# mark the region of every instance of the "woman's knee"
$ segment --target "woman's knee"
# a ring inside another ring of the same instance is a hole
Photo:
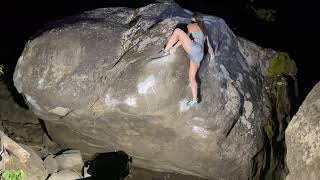
[[[189,71],[189,78],[191,79],[195,79],[196,77],[197,72],[198,70],[198,66],[194,64],[190,64]]]
[[[176,28],[174,31],[175,34],[181,34],[179,33],[183,32],[183,30],[179,28]]]
[[[189,80],[192,84],[196,83],[195,84],[197,83],[196,79],[194,75],[189,75]]]

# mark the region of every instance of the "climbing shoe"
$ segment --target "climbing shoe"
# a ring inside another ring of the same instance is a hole
[[[190,107],[194,106],[198,104],[198,100],[190,100],[188,101],[187,101],[186,105]]]

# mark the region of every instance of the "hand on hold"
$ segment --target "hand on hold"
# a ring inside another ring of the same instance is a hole
[[[214,59],[214,54],[213,53],[211,54],[210,55],[209,59],[212,60]]]

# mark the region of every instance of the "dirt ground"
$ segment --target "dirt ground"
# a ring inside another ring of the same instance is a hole
[[[130,174],[124,179],[127,180],[208,180],[203,178],[187,175],[177,174],[173,173],[161,172],[152,171],[140,168],[131,167],[130,172]]]

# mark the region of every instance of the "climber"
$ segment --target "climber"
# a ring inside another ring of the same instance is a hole
[[[192,99],[188,100],[187,105],[191,107],[192,106],[198,103],[198,85],[196,79],[196,75],[200,66],[200,64],[204,56],[204,42],[207,41],[208,51],[210,54],[210,59],[213,58],[213,49],[210,41],[208,37],[208,31],[202,19],[202,16],[198,13],[194,13],[191,18],[191,23],[187,25],[188,32],[187,34],[182,30],[180,28],[176,28],[173,33],[163,50],[163,54],[170,54],[175,52],[177,47],[182,46],[187,53],[190,60],[189,71],[189,80],[191,84]],[[193,39],[192,41],[189,36],[191,32]]]

